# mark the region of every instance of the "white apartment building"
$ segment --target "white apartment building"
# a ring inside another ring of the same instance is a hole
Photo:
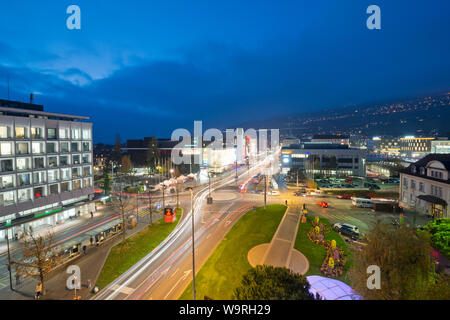
[[[406,168],[400,171],[400,197],[399,202],[400,206],[409,209],[418,211],[432,216],[436,218],[442,217],[449,218],[450,216],[448,205],[450,202],[450,154],[430,154]]]
[[[0,100],[0,239],[4,239],[6,229],[10,238],[17,234],[30,231],[30,225],[33,231],[44,225],[53,226],[62,222],[72,216],[86,214],[94,210],[95,206],[92,201],[94,191],[93,184],[93,166],[92,123],[84,122],[90,118],[79,116],[45,112],[42,105],[23,103],[5,100]]]

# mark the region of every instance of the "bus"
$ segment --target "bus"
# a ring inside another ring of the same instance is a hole
[[[352,201],[352,205],[356,207],[365,208],[372,208],[373,206],[373,202],[371,199],[359,198],[353,198]]]

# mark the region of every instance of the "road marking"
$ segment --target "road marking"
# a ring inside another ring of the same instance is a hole
[[[171,275],[169,278],[171,278],[176,274],[179,269],[179,266]]]
[[[184,271],[184,275],[181,277],[179,279],[176,283],[166,295],[164,298],[164,300],[168,297],[175,288],[176,287],[178,286],[179,282],[186,279],[190,272],[191,274],[192,270],[186,270],[188,271]]]
[[[134,289],[129,287],[124,286],[120,288],[120,285],[117,284],[113,286],[112,285],[111,290],[115,291],[118,290],[120,292],[124,293],[128,295],[132,293],[133,291],[134,293]]]

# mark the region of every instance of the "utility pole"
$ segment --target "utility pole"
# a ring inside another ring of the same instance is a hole
[[[163,200],[163,206],[162,208],[164,213],[165,205],[165,186],[163,183],[162,188],[162,192],[163,198],[162,196]]]
[[[235,180],[237,186],[238,177],[237,168],[237,156],[236,154],[235,167]]]
[[[139,190],[137,190],[136,197],[136,218],[137,220],[139,215],[138,208],[138,202]]]
[[[150,225],[152,225],[152,202],[150,190],[150,185],[148,185],[148,189],[149,205],[149,211]]]
[[[267,194],[267,175],[264,175],[264,210],[266,210],[266,206]]]
[[[211,193],[211,172],[208,171],[208,175],[209,191],[208,191],[209,193],[207,199],[207,204],[212,204],[213,198],[212,200]]]
[[[193,192],[193,188],[192,187],[188,187],[184,190],[190,190],[191,196],[191,214],[192,234],[192,262],[193,282],[193,300],[196,300],[196,296],[195,277],[195,239],[194,218],[194,214],[195,210],[194,209]]]
[[[179,205],[179,197],[178,182],[176,185],[176,192],[177,204],[176,206],[178,209]]]
[[[298,187],[298,168],[297,170],[297,174],[296,187]]]

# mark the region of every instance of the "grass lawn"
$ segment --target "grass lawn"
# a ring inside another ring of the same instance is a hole
[[[309,262],[309,269],[306,276],[313,275],[322,275],[320,271],[320,266],[321,266],[326,254],[326,249],[310,241],[306,234],[312,227],[311,222],[316,217],[308,215],[306,224],[300,223],[294,247],[305,255]],[[343,249],[347,256],[347,262],[345,266],[343,275],[337,279],[346,283],[350,284],[347,273],[353,262],[352,259],[352,253],[342,237],[337,232],[333,230],[331,224],[325,218],[320,218],[320,222],[329,227],[330,232],[326,234],[325,239],[330,240],[334,239],[337,245]]]
[[[161,243],[175,227],[179,221],[181,216],[181,211],[177,209],[177,218],[175,223],[168,224],[164,223],[163,219],[153,222],[153,226],[145,228],[136,234],[126,239],[125,243],[119,243],[112,248],[102,269],[96,284],[100,290],[106,286],[115,279],[131,267]]]
[[[242,277],[251,267],[247,259],[247,255],[250,249],[257,245],[270,242],[286,210],[285,205],[268,205],[266,212],[263,207],[258,208],[256,212],[252,210],[244,214],[229,231],[203,266],[196,276],[196,291],[197,299],[204,299],[205,295],[213,299],[219,299],[228,300],[232,298],[233,291],[240,283]],[[191,283],[179,299],[184,300],[192,299],[193,293]]]

